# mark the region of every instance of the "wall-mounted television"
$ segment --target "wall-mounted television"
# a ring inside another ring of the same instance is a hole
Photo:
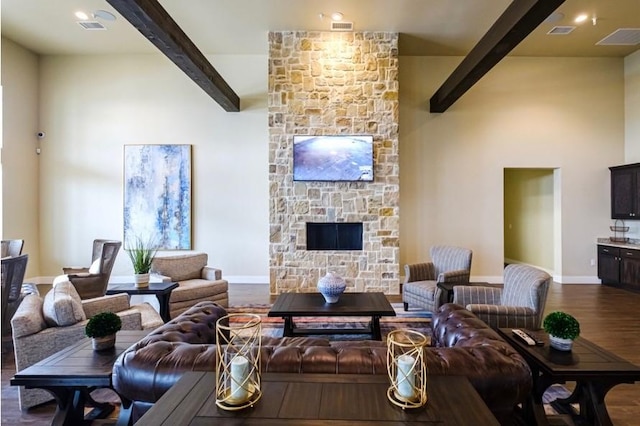
[[[345,181],[349,182],[358,181],[373,181],[373,135],[342,135],[322,136],[294,135],[293,140],[293,181]]]

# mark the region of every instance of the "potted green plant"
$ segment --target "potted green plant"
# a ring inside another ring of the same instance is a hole
[[[570,351],[572,348],[573,341],[580,335],[580,325],[576,318],[564,312],[556,311],[547,315],[543,321],[543,329],[549,334],[550,346],[555,349],[565,351]]]
[[[113,347],[115,343],[115,333],[120,330],[122,326],[122,322],[119,316],[112,312],[101,312],[90,318],[85,328],[85,334],[92,339],[92,345],[94,350],[105,350]]]
[[[149,282],[149,275],[153,261],[157,252],[155,245],[150,242],[145,243],[141,238],[136,238],[134,242],[126,251],[132,263],[134,271],[134,280],[136,287],[146,287]]]

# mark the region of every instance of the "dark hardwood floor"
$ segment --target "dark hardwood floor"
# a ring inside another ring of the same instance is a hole
[[[640,366],[640,294],[600,285],[567,285],[553,284],[549,292],[547,304],[545,311],[563,310],[572,314],[580,321],[582,336],[630,361]],[[19,410],[17,400],[17,391],[9,385],[9,380],[15,371],[12,354],[2,354],[2,382],[1,409],[2,425],[30,424],[37,425],[49,425],[56,407],[51,403],[23,412]],[[616,386],[607,394],[606,403],[614,424],[618,426],[630,426],[639,424],[640,414],[640,383]],[[230,289],[230,299],[232,304],[260,303],[273,302],[276,297],[268,295],[268,285],[232,285]],[[389,296],[391,302],[401,302],[400,296]],[[108,423],[110,421],[101,421],[93,424]]]

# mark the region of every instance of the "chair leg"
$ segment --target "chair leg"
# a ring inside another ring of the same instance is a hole
[[[408,304],[407,302],[403,302],[403,305],[404,311],[408,311]]]

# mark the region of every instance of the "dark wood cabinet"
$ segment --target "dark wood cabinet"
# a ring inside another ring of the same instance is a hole
[[[627,289],[640,291],[640,250],[624,248],[602,245],[598,245],[598,277],[602,283]]]
[[[640,290],[640,250],[620,249],[621,266],[620,271],[620,280],[623,284],[623,285],[635,290]]]
[[[611,177],[611,218],[614,219],[640,220],[640,162],[622,166],[610,167]]]
[[[619,256],[620,248],[598,245],[598,278],[601,279],[602,283],[618,283],[620,280],[620,263]]]

